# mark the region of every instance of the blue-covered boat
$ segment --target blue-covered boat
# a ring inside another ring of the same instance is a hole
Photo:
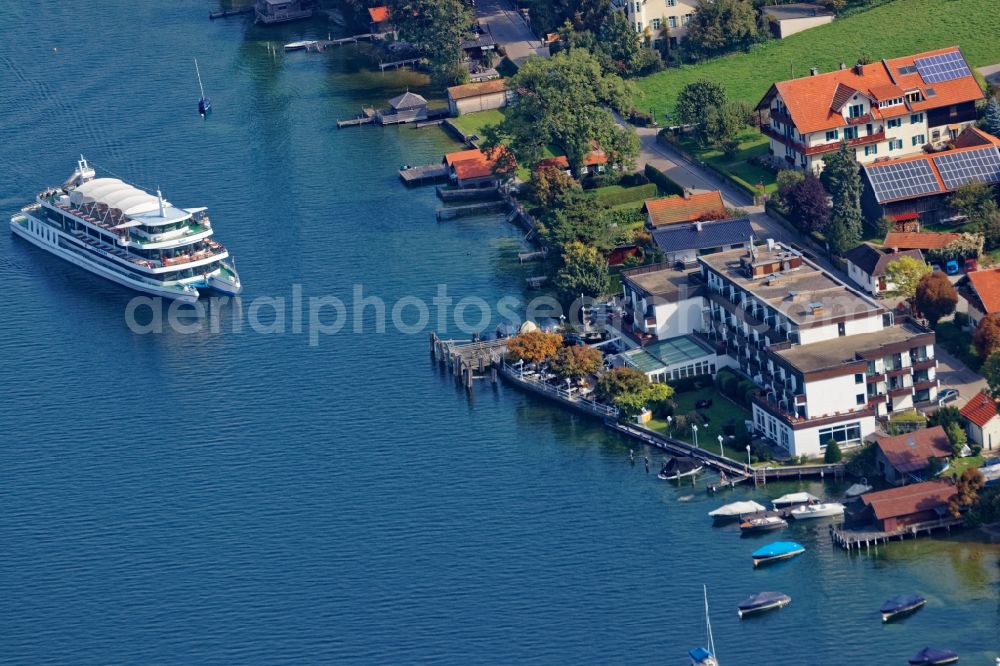
[[[746,615],[762,612],[783,607],[791,602],[791,597],[786,594],[778,592],[761,592],[751,596],[738,605],[738,617],[742,619]]]
[[[787,559],[798,555],[804,552],[805,548],[801,544],[794,542],[781,541],[769,544],[762,547],[752,553],[753,565],[755,567],[772,562]]]
[[[914,612],[920,608],[926,603],[926,599],[920,595],[912,594],[906,595],[897,595],[886,601],[880,608],[883,622],[887,622]]]
[[[914,666],[939,666],[956,663],[959,659],[958,655],[953,651],[929,647],[926,647],[910,659],[908,663]]]

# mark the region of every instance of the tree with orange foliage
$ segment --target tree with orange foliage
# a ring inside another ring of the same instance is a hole
[[[508,341],[507,346],[508,357],[514,361],[523,361],[527,363],[539,363],[555,356],[562,346],[563,339],[559,333],[549,333],[538,331],[533,331],[519,334]]]
[[[945,274],[940,272],[931,272],[921,277],[916,287],[914,302],[916,309],[928,319],[932,327],[935,327],[940,319],[954,312],[958,299],[956,291]]]
[[[958,518],[963,510],[974,507],[979,499],[979,490],[985,486],[985,480],[982,473],[978,469],[968,468],[960,476],[956,484],[956,494],[950,498],[948,508],[952,516]]]
[[[1000,315],[993,313],[981,319],[973,335],[973,343],[980,358],[985,359],[995,352],[1000,350]]]
[[[550,367],[553,372],[560,377],[577,379],[597,372],[603,366],[603,355],[599,349],[586,345],[575,345],[560,348],[550,362]]]

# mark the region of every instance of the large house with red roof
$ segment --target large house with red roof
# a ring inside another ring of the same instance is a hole
[[[954,139],[977,119],[975,104],[985,96],[958,47],[950,47],[915,55],[846,67],[829,72],[775,83],[756,106],[762,114],[761,132],[770,138],[770,154],[783,165],[819,173],[822,169],[824,156],[839,149],[842,140],[852,147],[859,162],[866,164],[883,157],[899,157],[920,153],[925,145],[939,147]]]
[[[970,440],[979,443],[983,450],[990,451],[1000,448],[1000,415],[998,415],[996,400],[985,391],[980,391],[960,410],[961,415],[966,421],[966,429]]]

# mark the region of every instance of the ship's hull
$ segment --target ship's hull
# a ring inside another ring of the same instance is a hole
[[[91,260],[83,254],[68,250],[58,245],[58,239],[62,238],[70,242],[68,237],[58,231],[47,227],[43,227],[52,237],[52,239],[31,231],[28,227],[16,221],[23,216],[13,216],[10,222],[10,227],[13,233],[31,244],[89,272],[136,291],[143,293],[188,303],[193,303],[199,299],[199,291],[193,286],[182,287],[166,285],[159,286],[155,284],[131,277],[113,268],[106,263],[95,259]]]

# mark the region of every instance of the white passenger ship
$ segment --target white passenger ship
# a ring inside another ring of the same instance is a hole
[[[225,247],[211,238],[213,230],[205,208],[182,209],[172,205],[157,191],[155,196],[115,178],[95,178],[95,172],[81,155],[76,171],[63,186],[38,193],[36,200],[11,218],[10,225],[14,233],[41,248],[91,272],[141,292],[192,303],[199,298],[199,288],[207,288],[230,294],[239,294],[242,288],[239,277]]]

